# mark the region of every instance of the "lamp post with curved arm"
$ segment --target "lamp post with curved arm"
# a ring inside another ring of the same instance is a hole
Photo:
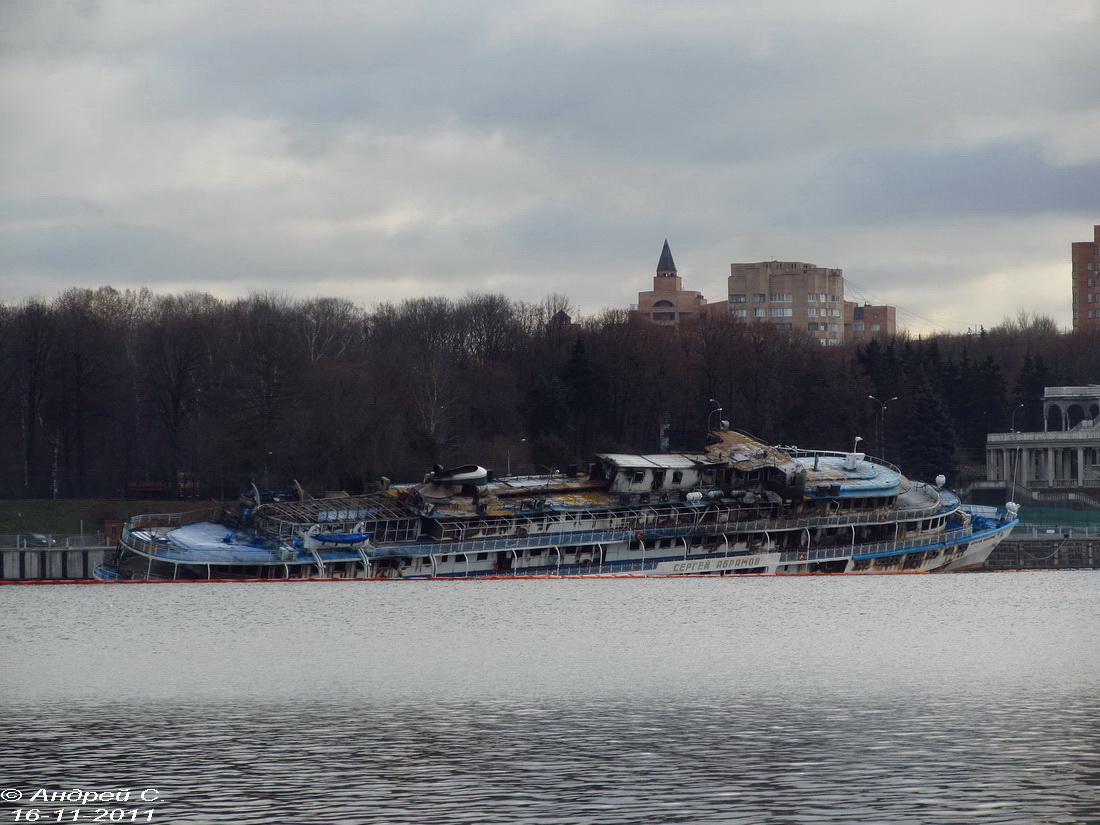
[[[1011,416],[1011,432],[1013,433],[1017,432],[1015,426],[1015,415],[1017,411],[1025,406],[1025,404],[1021,403],[1013,409]]]
[[[707,419],[707,429],[708,433],[713,432],[711,421],[714,414],[718,413],[718,426],[721,427],[721,416],[723,409],[717,400],[712,398],[708,402],[715,406],[709,411]]]
[[[870,394],[868,398],[877,402],[880,406],[879,434],[878,441],[879,455],[884,461],[886,460],[885,447],[885,412],[889,404],[900,399],[896,396],[884,401]]]

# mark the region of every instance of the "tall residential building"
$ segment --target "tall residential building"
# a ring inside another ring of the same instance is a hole
[[[656,324],[664,326],[673,326],[688,318],[695,317],[704,312],[707,302],[700,292],[684,290],[666,238],[657,268],[652,291],[638,293],[638,312],[644,317]]]
[[[1100,225],[1095,225],[1094,230],[1094,240],[1090,242],[1076,242],[1071,244],[1072,276],[1072,331],[1100,330]]]
[[[733,317],[749,321],[770,322],[783,330],[806,330],[824,345],[839,345],[844,339],[845,326],[844,283],[842,269],[821,268],[809,263],[772,261],[756,263],[732,263],[728,285],[729,312]]]

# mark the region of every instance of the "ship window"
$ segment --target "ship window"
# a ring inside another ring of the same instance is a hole
[[[488,553],[484,552],[477,554],[476,559],[477,560],[481,561],[482,560],[486,560],[488,556]]]
[[[643,482],[645,477],[645,471],[641,470],[638,470],[633,472],[632,481],[633,484],[638,484]]]
[[[672,477],[672,484],[677,485],[681,484],[683,479],[683,471],[674,471]]]

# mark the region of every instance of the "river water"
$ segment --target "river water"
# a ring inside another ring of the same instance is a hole
[[[1027,573],[653,580],[561,580],[10,586],[1,588],[0,781],[4,799],[0,823],[26,821],[33,805],[45,821],[195,823],[524,823],[546,825],[637,823],[920,823],[1100,823],[1100,719],[1096,701],[1100,662],[1100,571]]]

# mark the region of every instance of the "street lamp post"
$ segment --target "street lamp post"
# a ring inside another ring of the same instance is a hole
[[[1011,432],[1015,434],[1016,430],[1014,421],[1015,419],[1015,415],[1017,411],[1026,405],[1022,403],[1013,409],[1011,416]]]
[[[884,461],[886,460],[885,447],[884,443],[885,439],[885,412],[889,404],[900,399],[896,396],[891,398],[884,402],[871,394],[868,398],[877,402],[880,406],[879,437],[879,455]]]
[[[708,400],[710,404],[715,405],[708,414],[707,421],[707,427],[708,433],[712,431],[711,426],[711,422],[712,416],[716,413],[718,413],[718,426],[721,427],[721,416],[723,409],[717,400],[712,398]]]

